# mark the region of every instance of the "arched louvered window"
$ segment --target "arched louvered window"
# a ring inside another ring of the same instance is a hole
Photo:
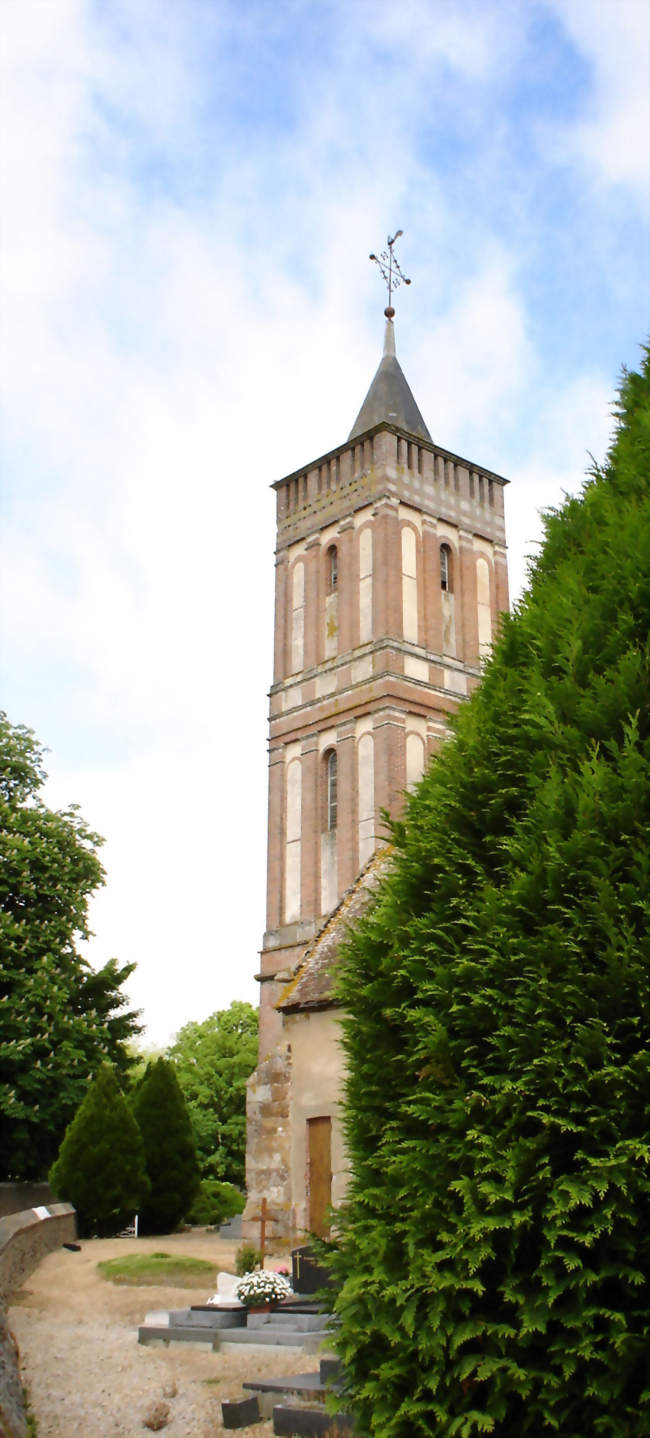
[[[440,579],[441,589],[445,591],[451,592],[452,588],[452,554],[449,544],[442,544],[440,548]]]
[[[327,551],[327,582],[328,592],[331,593],[337,589],[338,581],[338,554],[336,545],[331,545]]]

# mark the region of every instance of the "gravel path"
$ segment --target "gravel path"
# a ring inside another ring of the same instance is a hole
[[[235,1244],[201,1231],[161,1238],[83,1241],[80,1254],[58,1249],[44,1260],[13,1300],[8,1319],[20,1347],[22,1375],[38,1425],[38,1438],[144,1438],[151,1431],[142,1421],[157,1402],[169,1405],[169,1421],[163,1431],[172,1438],[211,1438],[224,1432],[221,1416],[221,1399],[242,1396],[242,1379],[289,1374],[315,1365],[315,1359],[281,1349],[223,1354],[178,1344],[168,1348],[137,1345],[137,1327],[149,1310],[183,1307],[210,1296],[197,1289],[117,1286],[100,1279],[95,1268],[100,1260],[135,1251],[175,1252],[207,1258],[218,1268],[234,1269]],[[243,1438],[272,1438],[271,1421],[238,1430]]]

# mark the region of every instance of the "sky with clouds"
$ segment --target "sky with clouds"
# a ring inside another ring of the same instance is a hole
[[[609,441],[612,397],[622,366],[635,367],[648,334],[650,9],[644,0],[212,0],[9,0],[3,12],[2,233],[2,707],[49,747],[47,801],[60,808],[74,801],[105,840],[106,887],[92,903],[91,963],[138,961],[129,996],[144,1012],[148,1043],[163,1044],[185,1022],[256,994],[255,973],[264,925],[267,691],[271,678],[275,480],[345,440],[380,358],[385,297],[368,255],[401,226],[400,259],[413,284],[397,294],[398,355],[435,441],[507,477],[511,588],[518,594],[539,529],[538,510],[579,489],[591,455],[602,460]]]

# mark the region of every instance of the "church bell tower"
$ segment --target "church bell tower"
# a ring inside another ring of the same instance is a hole
[[[277,511],[275,654],[270,703],[267,926],[262,949],[261,1054],[274,1042],[278,1029],[274,1008],[278,973],[285,980],[319,925],[351,884],[381,838],[381,810],[398,811],[401,794],[416,782],[446,731],[448,718],[480,679],[481,659],[488,653],[498,616],[508,605],[502,477],[434,444],[396,357],[393,318],[388,317],[381,362],[346,443],[275,483]]]
[[[259,1066],[248,1089],[248,1213],[257,1212],[261,1193],[282,1198],[287,1213],[297,1211],[290,1192],[292,1102],[283,1011],[277,1007],[306,950],[383,840],[381,811],[399,812],[405,791],[415,784],[447,732],[449,718],[477,684],[501,613],[508,608],[503,477],[447,450],[433,440],[397,359],[390,288],[382,358],[347,441],[275,483],[277,520],[274,674],[270,695],[267,920],[262,949]],[[386,260],[394,288],[396,267],[390,239]]]

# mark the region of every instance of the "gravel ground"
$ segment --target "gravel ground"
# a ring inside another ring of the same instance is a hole
[[[196,1289],[117,1286],[100,1278],[95,1267],[100,1260],[135,1251],[175,1252],[207,1258],[218,1268],[234,1269],[235,1241],[225,1242],[204,1231],[161,1238],[83,1241],[80,1254],[59,1249],[47,1257],[14,1297],[8,1318],[20,1349],[22,1375],[38,1425],[38,1438],[144,1438],[151,1430],[142,1422],[156,1403],[168,1404],[170,1418],[163,1431],[172,1438],[211,1438],[224,1432],[221,1416],[221,1399],[242,1397],[242,1380],[300,1372],[316,1366],[316,1360],[292,1350],[213,1352],[178,1344],[168,1348],[137,1345],[137,1328],[148,1311],[181,1307],[204,1300],[209,1294]],[[272,1438],[271,1421],[238,1430],[243,1438]]]

